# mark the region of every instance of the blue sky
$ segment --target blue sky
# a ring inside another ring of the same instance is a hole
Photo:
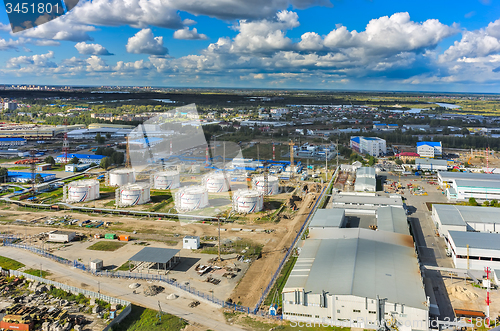
[[[490,0],[434,1],[344,0],[104,0],[81,1],[66,15],[32,29],[12,34],[6,12],[0,12],[0,83],[11,84],[83,85],[129,85],[187,87],[283,88],[473,92],[498,93],[500,84],[500,1]]]

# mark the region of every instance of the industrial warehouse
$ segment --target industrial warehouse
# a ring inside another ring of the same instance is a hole
[[[484,270],[485,266],[494,269],[500,269],[500,248],[498,244],[500,241],[500,215],[497,208],[493,207],[484,207],[470,206],[433,204],[432,217],[441,236],[443,236],[456,268],[479,270]]]
[[[446,172],[438,172],[438,182],[441,187],[446,188],[446,195],[449,200],[466,200],[470,198],[485,200],[500,199],[500,175],[496,174],[478,173]]]
[[[305,240],[296,263],[284,287],[282,295],[283,303],[283,318],[288,320],[321,323],[335,325],[342,321],[350,321],[354,326],[369,329],[378,329],[378,320],[392,319],[396,325],[411,325],[412,330],[428,330],[429,303],[424,291],[412,238],[408,235],[385,231],[375,231],[368,229],[352,229],[338,228],[331,231],[316,231],[311,233],[311,237]]]
[[[425,293],[413,238],[410,234],[405,210],[400,195],[391,197],[379,196],[374,193],[343,193],[331,195],[331,200],[326,209],[318,209],[309,223],[308,237],[299,248],[299,255],[282,292],[283,318],[292,321],[313,322],[331,325],[342,325],[343,321],[350,321],[348,326],[369,329],[379,329],[379,320],[392,321],[390,327],[406,328],[413,330],[428,330],[428,323],[430,303]],[[375,168],[358,168],[356,182],[363,178],[375,178]]]

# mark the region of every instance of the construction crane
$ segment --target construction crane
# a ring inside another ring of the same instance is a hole
[[[291,171],[290,179],[292,179],[294,175],[294,147],[295,143],[291,139],[289,143],[290,147],[290,173]]]
[[[64,126],[64,133],[63,146],[62,151],[64,156],[63,163],[68,163],[69,142],[68,139],[67,132],[67,128],[68,122],[67,124],[67,119],[65,116],[63,124]]]

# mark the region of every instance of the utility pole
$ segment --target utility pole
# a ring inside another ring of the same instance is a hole
[[[491,270],[488,266],[487,268],[486,266],[485,271],[487,275],[487,296],[485,302],[486,300],[486,319],[488,320],[487,324],[488,322],[487,326],[489,326],[490,316],[490,302],[491,304],[490,297],[490,276]]]
[[[339,165],[339,153],[338,144],[338,140],[337,138],[336,149],[336,161],[337,165],[336,163],[337,169]]]
[[[220,219],[219,217],[217,218],[218,222],[218,261],[221,261],[221,256],[220,252],[221,244],[220,225]]]
[[[325,149],[325,182],[328,181],[328,151],[329,150]]]
[[[295,144],[294,144],[293,140],[290,140],[289,144],[290,146],[290,172],[291,170],[290,178],[291,180],[294,176],[294,148],[293,148]]]

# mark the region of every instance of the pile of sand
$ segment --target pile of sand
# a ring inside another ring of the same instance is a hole
[[[469,290],[468,289],[461,286],[456,285],[448,289],[449,295],[454,297],[462,301],[467,301],[474,300],[478,298],[478,294]]]

